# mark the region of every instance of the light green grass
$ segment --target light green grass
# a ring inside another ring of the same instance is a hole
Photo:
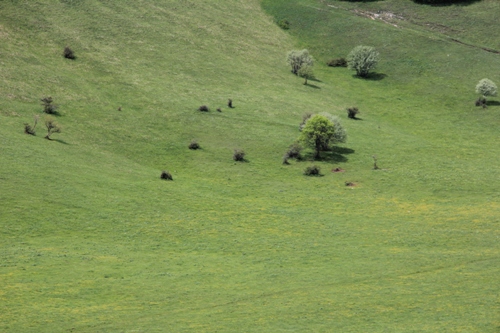
[[[484,76],[498,82],[499,56],[455,43],[435,31],[409,26],[403,30],[312,1],[263,1],[264,12],[259,1],[50,1],[4,1],[0,7],[0,332],[496,332],[500,326],[498,295],[499,254],[498,145],[499,105],[477,110],[473,105],[475,83]],[[281,164],[284,149],[299,136],[298,127],[304,112],[339,114],[350,136],[343,153],[320,163],[324,177],[304,177],[301,171],[313,161],[293,162],[289,167]],[[378,72],[386,75],[381,81],[355,79],[348,70],[328,68],[324,64],[328,58],[346,55],[354,45],[369,43],[382,53]],[[52,95],[62,115],[56,118],[64,130],[50,142],[43,139],[43,125],[39,124],[36,138],[22,133],[22,124],[41,112],[39,97]],[[315,89],[292,75],[283,62],[287,51],[307,46],[317,59]],[[365,3],[330,2],[348,8],[409,10],[420,18],[435,15],[409,1],[407,7],[393,0]],[[483,1],[470,6],[441,8],[439,19],[473,15],[486,22],[495,2]],[[289,33],[279,29],[270,15],[286,15],[293,25]],[[492,48],[480,30],[458,37]],[[348,121],[344,108],[354,105],[360,107],[362,121]],[[234,163],[232,153],[237,147],[246,150],[249,163]],[[75,50],[77,61],[63,60],[61,53],[66,44]],[[160,181],[160,171],[172,171],[174,182]],[[203,149],[191,152],[186,146],[196,138]],[[202,104],[210,105],[212,113],[200,113],[195,109]],[[382,170],[371,170],[374,153]],[[234,99],[235,110],[224,107],[228,97]],[[343,173],[330,173],[335,166],[347,170]],[[354,188],[345,187],[346,180],[358,183]]]

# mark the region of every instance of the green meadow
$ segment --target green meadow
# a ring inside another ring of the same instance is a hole
[[[489,98],[488,108],[475,107],[475,84],[487,77],[500,85],[500,3],[495,0],[470,1],[448,6],[419,5],[409,0],[390,0],[355,2],[331,0],[37,0],[0,0],[0,332],[500,332],[500,166],[500,97]],[[303,114],[327,112],[340,117],[349,139],[315,161],[308,149],[303,160],[282,165],[284,152],[298,137]],[[368,79],[356,78],[348,68],[327,67],[327,60],[346,56],[357,45],[374,46],[380,53],[380,63]],[[306,48],[315,59],[315,79],[303,86],[303,80],[293,75],[285,61],[287,51]],[[63,130],[47,141],[41,97],[51,96],[58,107],[55,118]],[[314,164],[321,167],[322,177],[304,177],[303,169]],[[23,125],[39,115],[35,136],[25,134]],[[346,107],[358,106],[360,120],[347,119]],[[246,162],[232,161],[235,148],[246,151]],[[65,45],[75,50],[75,61],[62,57]],[[283,18],[290,22],[290,30],[282,30],[276,23]],[[170,171],[174,181],[160,180],[162,170]],[[187,149],[193,139],[201,145],[199,150]],[[210,112],[196,111],[200,105],[208,105]],[[380,169],[373,170],[374,154]],[[226,107],[230,98],[235,108]]]

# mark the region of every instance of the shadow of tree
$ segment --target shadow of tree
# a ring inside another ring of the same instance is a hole
[[[454,5],[459,6],[467,6],[480,1],[482,0],[438,0],[434,1],[430,4],[428,0],[415,0],[415,2],[420,4],[427,5],[435,7],[442,7]]]
[[[349,148],[343,147],[334,146],[330,150],[326,151],[322,151],[320,154],[320,158],[317,160],[326,162],[335,163],[346,162],[349,160],[343,155],[351,154],[355,152],[354,150]],[[304,155],[303,160],[316,160],[314,156],[314,152],[310,151]]]
[[[488,106],[500,106],[500,102],[498,101],[487,101],[486,104]]]
[[[382,73],[372,72],[371,72],[366,76],[362,77],[355,74],[353,76],[354,78],[373,81],[378,81],[382,80],[387,77],[387,75]]]
[[[322,89],[318,86],[313,84],[308,83],[304,85],[315,89]]]

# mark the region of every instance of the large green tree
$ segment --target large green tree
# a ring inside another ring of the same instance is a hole
[[[320,156],[320,152],[328,148],[330,142],[333,138],[335,133],[335,125],[326,117],[322,115],[314,115],[307,121],[303,129],[299,138],[299,141],[305,145],[315,150],[314,158],[319,160]]]

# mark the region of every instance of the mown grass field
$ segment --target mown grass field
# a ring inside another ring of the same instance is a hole
[[[500,55],[483,49],[500,50],[499,23],[495,21],[498,2],[485,0],[462,6],[429,7],[396,0],[361,2],[298,0],[173,1],[165,0],[117,1],[71,0],[9,1],[0,2],[0,332],[498,332],[500,328],[499,272],[499,147],[500,103],[493,97],[487,110],[474,107],[476,83],[485,76],[500,84]],[[304,112],[339,114],[350,138],[318,163],[310,160],[281,165],[285,149],[299,136],[298,126]],[[327,59],[344,56],[359,43],[375,46],[382,56],[373,80],[356,79],[348,69],[326,67]],[[37,136],[23,134],[23,124],[42,114],[39,99],[50,94],[59,106],[57,120],[64,130],[45,141],[42,122],[37,125]],[[307,47],[316,59],[316,81],[305,87],[283,61],[288,51]],[[366,13],[390,12],[405,18],[387,22],[367,17]],[[323,177],[304,177],[301,172],[312,163],[322,166]],[[344,108],[358,105],[362,121],[348,120]],[[233,149],[245,149],[248,163],[232,161]],[[60,55],[68,44],[78,57],[71,62]],[[283,32],[274,22],[283,17],[290,21],[291,29]],[[159,180],[162,169],[171,171],[174,182]],[[193,138],[203,147],[195,152],[186,147]],[[207,114],[195,111],[203,103],[212,109]],[[372,170],[374,154],[382,170]],[[226,107],[228,97],[234,100],[234,110]],[[329,172],[339,166],[344,173]]]

